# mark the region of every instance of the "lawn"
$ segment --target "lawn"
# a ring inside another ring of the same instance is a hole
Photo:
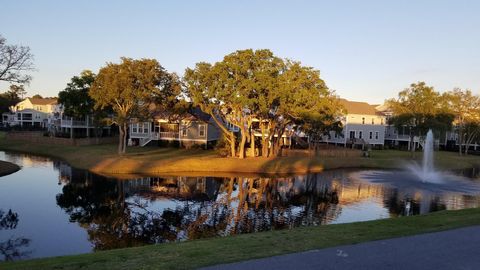
[[[480,224],[480,209],[468,209],[464,210],[435,212],[427,215],[415,216],[346,224],[328,225],[313,227],[302,227],[289,230],[282,230],[240,235],[230,237],[205,239],[176,243],[154,245],[98,252],[90,254],[50,258],[0,264],[0,269],[193,269],[204,266],[238,261],[335,246],[396,237],[432,232]]]
[[[365,168],[402,168],[405,163],[412,161],[411,153],[405,151],[389,150],[381,150],[373,151],[370,158],[359,157],[311,157],[307,156],[264,158],[247,158],[242,160],[235,158],[226,158],[218,156],[213,150],[165,148],[155,147],[129,147],[126,155],[120,156],[116,154],[116,145],[76,146],[46,145],[5,139],[0,141],[0,150],[17,151],[55,157],[66,161],[76,168],[87,169],[100,174],[140,174],[144,175],[167,174],[178,174],[207,173],[211,175],[227,175],[232,173],[255,174],[284,174],[318,172],[329,169],[352,167]],[[480,156],[460,156],[453,152],[435,152],[435,166],[440,169],[462,169],[480,166]],[[416,152],[414,159],[419,160],[423,154]]]

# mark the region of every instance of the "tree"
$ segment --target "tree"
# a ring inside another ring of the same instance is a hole
[[[444,99],[447,104],[448,108],[455,118],[455,123],[458,134],[459,154],[462,155],[462,152],[468,155],[468,146],[476,139],[480,136],[480,96],[474,94],[469,90],[464,90],[457,88],[444,94]],[[463,152],[462,146],[465,145],[465,149]]]
[[[413,83],[407,88],[399,92],[397,99],[391,99],[387,101],[393,113],[393,117],[390,119],[390,123],[394,125],[398,130],[403,127],[407,127],[409,131],[409,143],[412,154],[415,150],[414,137],[423,135],[430,129],[434,129],[438,131],[445,131],[450,129],[454,117],[448,112],[444,105],[445,103],[441,95],[435,91],[433,87],[426,85],[425,82]]]
[[[282,137],[288,127],[295,124],[301,124],[303,118],[310,114],[333,111],[324,108],[333,97],[324,82],[320,79],[319,72],[309,67],[304,67],[299,63],[286,60],[276,57],[270,50],[253,50],[249,49],[235,52],[225,56],[223,60],[214,64],[204,63],[198,63],[194,69],[187,69],[184,78],[188,93],[194,104],[200,106],[205,112],[210,113],[223,132],[230,145],[232,158],[236,156],[236,145],[238,141],[238,156],[242,159],[245,155],[245,145],[249,140],[252,153],[255,148],[255,131],[253,127],[253,121],[258,122],[262,137],[262,156],[278,154],[281,146]],[[239,127],[240,133],[236,134],[225,127],[227,121]],[[327,118],[316,117],[318,121]]]
[[[11,85],[10,84],[10,89],[6,92],[0,94],[0,114],[10,111],[10,107],[15,105],[19,102],[21,101],[20,95],[24,95],[25,91],[24,92],[23,86]]]
[[[93,113],[94,101],[91,96],[90,98],[89,91],[95,79],[95,74],[89,70],[85,70],[81,72],[80,76],[75,76],[71,78],[71,82],[69,82],[64,90],[59,92],[58,98],[58,103],[62,104],[64,113],[67,116],[79,118],[89,114]]]
[[[149,104],[154,101],[161,103],[164,101],[169,103],[178,96],[180,88],[173,75],[169,73],[154,59],[143,59],[137,60],[123,57],[120,64],[108,63],[105,67],[101,68],[90,89],[89,94],[95,102],[94,109],[111,107],[115,115],[114,121],[119,127],[120,134],[118,150],[119,155],[125,153],[128,125],[131,119],[145,116],[148,111]]]
[[[23,85],[18,85],[12,84],[11,86],[10,84],[9,93],[13,96],[14,96],[19,99],[23,99],[26,94],[26,90],[25,90]]]
[[[32,96],[32,98],[37,99],[43,99],[43,95],[42,97],[40,94],[36,94]]]
[[[0,35],[0,81],[4,81],[12,83],[17,83],[22,84],[29,83],[32,77],[23,73],[25,72],[34,70],[33,61],[33,56],[30,52],[30,48],[26,46],[14,45],[8,45],[5,38]]]

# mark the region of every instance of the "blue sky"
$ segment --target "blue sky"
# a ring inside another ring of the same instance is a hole
[[[441,91],[449,90],[455,87],[468,88],[476,93],[480,92],[480,1],[291,1],[70,1],[44,1],[0,0],[0,33],[11,43],[28,45],[34,54],[37,71],[32,74],[34,79],[27,89],[30,94],[54,96],[65,87],[70,78],[87,68],[96,72],[107,62],[118,62],[121,56],[136,58],[155,58],[168,70],[183,74],[184,70],[200,61],[220,61],[224,55],[239,49],[254,48],[269,48],[278,56],[300,61],[319,70],[327,85],[343,98],[379,103],[395,95],[411,83],[421,80]],[[7,90],[8,84],[1,83],[0,91]]]

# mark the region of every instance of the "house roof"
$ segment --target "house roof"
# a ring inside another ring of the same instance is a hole
[[[57,99],[55,98],[26,98],[29,99],[32,104],[35,105],[53,105],[57,104]]]
[[[380,113],[376,108],[379,105],[372,105],[365,102],[350,101],[345,99],[340,99],[341,106],[342,104],[346,110],[348,114],[355,114],[372,115],[376,115]]]

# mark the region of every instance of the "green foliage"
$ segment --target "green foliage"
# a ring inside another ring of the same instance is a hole
[[[115,114],[115,121],[118,125],[120,130],[119,153],[125,153],[126,147],[126,133],[128,129],[127,125],[132,118],[142,118],[147,116],[152,102],[168,106],[175,103],[175,99],[180,93],[180,88],[177,77],[169,73],[154,59],[143,59],[137,60],[123,57],[120,64],[108,63],[105,67],[101,68],[98,74],[90,88],[89,93],[90,97],[95,101],[94,109],[99,109],[112,108]]]
[[[195,104],[216,118],[233,150],[237,138],[222,126],[228,121],[239,127],[241,131],[237,136],[239,140],[239,156],[244,157],[244,147],[246,140],[253,131],[252,121],[258,121],[268,140],[263,140],[262,146],[277,145],[278,150],[281,136],[289,125],[304,125],[313,131],[313,127],[322,127],[322,133],[328,127],[338,125],[339,106],[336,106],[335,97],[320,77],[320,73],[312,68],[303,66],[298,62],[286,60],[276,57],[270,50],[256,50],[248,49],[235,52],[225,56],[223,61],[212,64],[202,62],[197,64],[194,69],[187,69],[185,73],[185,81],[189,96]],[[264,155],[268,152],[262,151]]]
[[[9,90],[5,92],[0,94],[0,115],[5,112],[8,112],[10,107],[15,105],[19,102],[21,101],[21,97],[25,94],[25,91],[23,85],[10,85],[10,86]]]
[[[410,130],[410,136],[423,136],[430,129],[437,131],[446,131],[451,129],[454,116],[450,113],[446,107],[444,98],[430,86],[427,86],[424,81],[409,85],[411,86],[398,93],[398,99],[390,99],[388,103],[393,112],[394,116],[390,120],[390,124],[392,124],[398,129],[399,129],[405,126]]]
[[[94,103],[93,99],[89,95],[89,90],[95,79],[95,74],[91,71],[85,70],[81,72],[80,76],[76,76],[72,77],[70,82],[69,82],[64,90],[59,92],[59,96],[58,103],[63,105],[64,114],[68,116],[73,117],[80,118],[93,112]]]

